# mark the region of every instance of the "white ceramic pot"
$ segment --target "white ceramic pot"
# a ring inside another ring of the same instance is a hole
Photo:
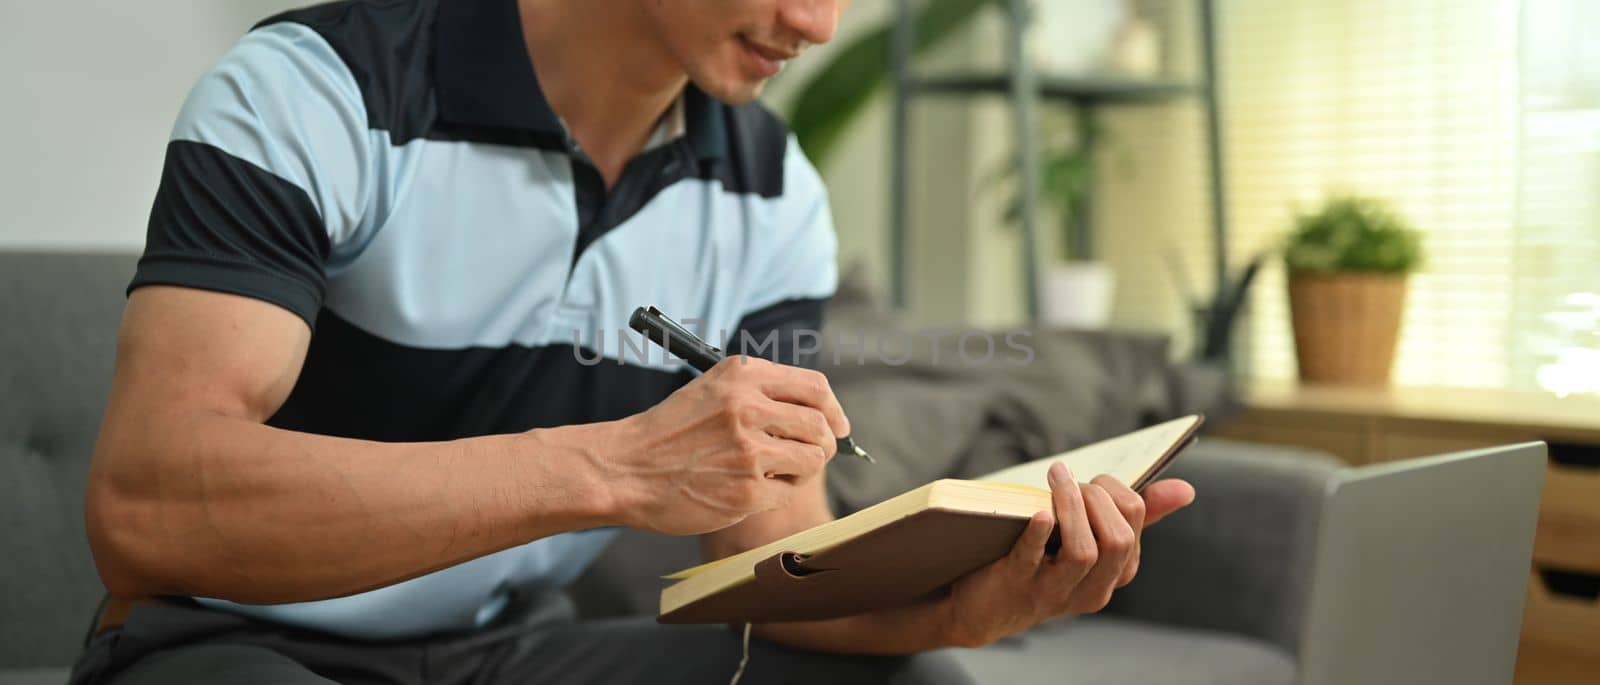
[[[1057,262],[1047,266],[1044,271],[1040,302],[1042,323],[1051,327],[1098,329],[1107,327],[1110,321],[1114,294],[1115,274],[1109,265],[1099,262]]]
[[[1037,0],[1032,7],[1033,17],[1029,30],[1030,52],[1037,67],[1044,75],[1085,75],[1103,71],[1117,34],[1129,17],[1129,8],[1124,0]]]

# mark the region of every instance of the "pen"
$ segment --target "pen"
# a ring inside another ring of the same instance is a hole
[[[673,355],[683,358],[693,367],[702,372],[708,371],[725,357],[722,350],[709,344],[657,309],[653,306],[637,308],[630,317],[629,326]],[[875,459],[855,442],[850,436],[837,438],[837,449],[839,453],[851,454],[870,463],[876,463]]]

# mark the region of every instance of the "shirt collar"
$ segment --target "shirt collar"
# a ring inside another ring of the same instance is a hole
[[[565,128],[545,98],[527,53],[516,0],[445,0],[439,3],[435,26],[433,72],[439,120],[465,126],[524,131],[558,140],[565,139]],[[725,105],[711,98],[690,83],[681,97],[682,131],[698,158],[726,157]]]
[[[661,117],[645,144],[643,149],[648,150],[671,142],[686,135],[686,118],[684,112],[684,101],[681,95],[675,99],[667,112]]]

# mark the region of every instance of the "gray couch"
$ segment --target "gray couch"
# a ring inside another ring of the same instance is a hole
[[[981,681],[1003,683],[1172,683],[1289,684],[1294,680],[1316,522],[1324,488],[1337,466],[1325,456],[1208,439],[1191,450],[1173,470],[1196,484],[1201,498],[1192,508],[1148,532],[1141,575],[1103,614],[1057,622],[989,648],[957,652]],[[0,685],[63,682],[101,592],[83,534],[82,487],[111,373],[115,333],[134,259],[127,254],[53,254],[0,252],[0,489],[0,585]],[[650,611],[658,575],[693,561],[694,548],[684,540],[627,533],[572,590],[586,615]]]

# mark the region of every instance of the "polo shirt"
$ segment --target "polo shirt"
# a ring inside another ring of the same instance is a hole
[[[258,24],[195,85],[176,120],[148,228],[146,247],[129,290],[159,283],[243,295],[287,309],[313,328],[303,369],[286,402],[267,423],[284,429],[381,441],[436,441],[622,418],[647,409],[693,378],[692,370],[624,333],[633,308],[652,303],[679,319],[693,319],[706,337],[780,334],[765,356],[800,362],[790,331],[819,327],[822,304],[836,286],[836,241],[822,182],[779,120],[757,104],[725,106],[690,85],[651,141],[609,191],[543,96],[527,54],[515,0],[341,1],[289,12]],[[369,640],[476,628],[493,619],[513,593],[556,589],[573,580],[603,549],[616,531],[593,529],[545,538],[377,590],[323,601],[257,607],[201,598],[207,604],[275,621]]]

